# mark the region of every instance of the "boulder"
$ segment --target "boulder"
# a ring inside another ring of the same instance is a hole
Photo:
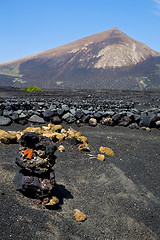
[[[160,120],[156,121],[156,125],[159,129],[160,127]]]
[[[69,112],[65,114],[64,114],[62,118],[64,120],[68,123],[72,123],[75,122],[76,118],[70,113]]]
[[[105,160],[105,156],[102,154],[98,154],[97,157],[98,160],[103,161]]]
[[[36,150],[40,150],[45,151],[46,155],[53,155],[57,148],[54,142],[52,142],[49,138],[45,137],[40,134],[33,132],[25,132],[22,136],[20,140],[21,140],[21,143],[22,147],[32,148]]]
[[[78,146],[78,150],[81,151],[85,151],[90,152],[90,150],[89,146],[85,141],[84,143]]]
[[[66,141],[72,145],[77,145],[78,144],[78,140],[74,137],[68,137],[70,138],[66,138]]]
[[[98,122],[102,117],[102,116],[99,112],[95,112],[97,113],[94,113],[94,117]]]
[[[103,117],[101,121],[101,124],[104,125],[110,126],[113,125],[113,122],[111,117]]]
[[[133,123],[129,125],[129,128],[134,129],[139,129],[139,127],[137,123]]]
[[[116,113],[118,114],[113,115],[112,120],[117,123],[121,118],[121,114],[120,113]]]
[[[37,133],[31,132],[25,132],[22,136],[20,140],[21,146],[17,157],[16,160],[17,165],[23,169],[23,170],[33,174],[42,174],[46,172],[53,166],[55,162],[55,158],[54,153],[55,152],[57,148],[55,144],[48,138],[41,135]]]
[[[136,114],[134,114],[134,120],[135,122],[139,122],[140,120],[140,115]]]
[[[65,111],[65,112],[69,111],[69,106],[65,104],[62,104],[61,108],[63,108],[61,109]]]
[[[99,150],[101,153],[105,153],[106,155],[111,156],[112,156],[113,158],[114,154],[113,150],[107,147],[102,147],[102,145],[99,149]]]
[[[19,117],[18,113],[16,113],[14,112],[10,117],[13,121],[17,123],[19,121]]]
[[[41,134],[42,133],[42,129],[39,127],[28,127],[22,131],[24,132],[22,133],[27,132],[31,132],[40,133]]]
[[[25,119],[19,119],[18,123],[22,125],[24,125],[28,123],[28,120],[24,118]]]
[[[118,124],[120,126],[128,126],[131,122],[132,121],[129,116],[122,116]]]
[[[45,122],[44,119],[36,115],[32,115],[28,120],[30,122],[42,124]]]
[[[62,122],[61,118],[58,116],[54,116],[51,118],[51,122],[54,124],[58,124]]]
[[[10,118],[2,116],[0,116],[0,126],[7,126],[11,124],[12,122]]]
[[[94,127],[97,126],[97,119],[93,118],[90,118],[89,121],[89,125]]]
[[[50,200],[46,203],[45,204],[43,200],[43,202],[45,206],[49,208],[50,207],[52,207],[58,204],[59,203],[59,199],[57,197],[53,196],[51,197],[53,198],[49,199]]]
[[[54,114],[54,112],[49,109],[45,111],[42,113],[42,114],[45,120],[49,120]]]
[[[0,129],[0,141],[1,143],[10,144],[15,143],[17,141],[17,137],[16,134],[12,134],[3,130]]]
[[[74,209],[74,216],[76,220],[76,221],[81,222],[85,221],[87,218],[85,214],[79,210],[78,209]]]
[[[76,110],[76,108],[71,108],[70,111],[71,114],[75,116]]]
[[[88,115],[84,115],[81,120],[83,123],[88,123],[90,118],[90,117],[89,113]]]
[[[62,145],[61,144],[58,148],[58,149],[60,152],[64,152],[65,151],[65,147]]]
[[[106,116],[113,116],[114,114],[114,112],[112,111],[106,111],[100,114],[103,114],[101,115],[105,117]]]
[[[23,119],[27,117],[27,115],[22,112],[19,116],[20,119]]]
[[[143,115],[140,120],[139,126],[141,127],[145,126],[143,127],[150,127],[151,123],[151,118],[149,116],[145,115]]]
[[[61,117],[63,115],[66,113],[65,109],[57,109],[57,115]]]
[[[81,119],[84,115],[83,111],[82,110],[78,110],[75,112],[75,116],[77,119]]]
[[[55,182],[55,175],[53,170],[51,170],[42,176],[36,176],[28,175],[21,170],[16,174],[16,175],[14,179],[14,183],[16,187],[16,189],[20,191],[24,194],[31,197],[36,198],[43,198],[49,196],[52,192],[54,188]]]
[[[4,110],[3,113],[4,118],[5,117],[10,117],[8,116],[12,115],[13,111],[12,110],[8,111],[10,110]]]

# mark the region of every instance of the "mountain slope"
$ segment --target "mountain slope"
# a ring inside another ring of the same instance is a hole
[[[0,86],[16,86],[20,87],[26,85],[34,84],[43,88],[58,87],[69,88],[73,88],[116,89],[126,89],[137,90],[150,89],[151,86],[159,86],[160,82],[160,53],[153,50],[144,44],[136,41],[125,34],[117,28],[114,28],[107,31],[90,36],[68,44],[21,59],[6,63],[0,64]]]

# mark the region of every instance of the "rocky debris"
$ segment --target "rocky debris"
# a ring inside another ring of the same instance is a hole
[[[79,145],[78,150],[81,151],[90,151],[89,145],[85,142],[83,144]]]
[[[64,152],[65,151],[65,147],[62,145],[61,144],[58,148],[58,149],[60,152]]]
[[[10,144],[17,142],[17,138],[16,134],[11,134],[13,133],[7,132],[5,131],[0,129],[0,141],[1,143]]]
[[[56,138],[58,141],[62,141],[65,137],[63,134],[59,133],[56,134]]]
[[[130,117],[128,116],[125,116],[121,117],[121,118],[118,124],[120,126],[126,126],[124,127],[128,126],[129,126],[129,125],[132,121]]]
[[[105,160],[105,156],[102,154],[98,154],[97,157],[98,160],[104,161]]]
[[[90,118],[89,121],[89,125],[94,127],[97,126],[97,120],[94,118]]]
[[[53,196],[52,197],[50,200],[49,198],[45,198],[43,202],[42,201],[43,205],[44,205],[49,208],[54,206],[58,204],[59,203],[59,199],[57,197]]]
[[[112,156],[113,158],[114,154],[113,150],[107,147],[102,147],[102,145],[99,149],[99,150],[101,153],[105,153],[106,155],[111,156]]]
[[[57,148],[54,142],[53,142],[48,138],[38,133],[32,132],[24,132],[20,139],[20,146],[18,155],[16,159],[16,163],[21,169],[16,175],[14,180],[17,190],[21,191],[26,195],[31,196],[35,198],[39,198],[50,197],[53,191],[55,183],[55,176],[54,171],[52,168],[55,163],[55,156],[54,154]]]
[[[52,122],[54,124],[58,124],[64,121],[68,123],[75,123],[79,126],[82,124],[88,124],[95,127],[99,123],[111,126],[118,125],[128,127],[133,123],[137,123],[139,127],[159,128],[159,125],[155,123],[160,120],[160,104],[159,106],[160,99],[156,98],[155,104],[151,104],[149,101],[145,103],[141,101],[132,101],[129,96],[124,96],[116,97],[108,95],[102,91],[100,94],[93,94],[89,96],[91,97],[77,96],[76,99],[69,97],[64,97],[62,98],[59,96],[52,98],[46,98],[20,99],[12,98],[2,99],[0,105],[0,125],[6,126],[11,124],[13,122],[24,125],[29,122],[35,124],[43,124],[48,122]]]
[[[85,221],[87,218],[85,214],[79,210],[78,209],[74,209],[74,216],[76,220],[76,221],[81,222]]]
[[[159,127],[160,127],[160,120],[158,121],[156,121],[156,126]]]
[[[142,127],[142,131],[143,130],[150,132],[152,130],[148,127],[144,127],[146,126]]]
[[[103,125],[112,126],[113,125],[113,121],[111,117],[103,117],[101,123]]]
[[[55,146],[54,142],[59,142],[65,140],[71,144],[74,145],[82,145],[82,149],[81,150],[89,151],[89,148],[88,141],[87,137],[83,136],[82,133],[77,131],[72,128],[70,128],[66,131],[61,125],[55,125],[49,122],[48,126],[36,127],[28,127],[21,132],[19,131],[11,131],[5,132],[4,130],[0,130],[1,135],[6,137],[4,138],[9,138],[12,140],[6,140],[6,141],[2,139],[2,142],[11,143],[12,143],[17,140],[20,140],[21,144],[21,149],[25,151],[20,155],[17,158],[17,164],[19,164],[23,169],[23,167],[24,162],[22,165],[21,159],[27,156],[28,151],[32,151],[33,148],[33,156],[35,157],[39,154],[41,149],[44,153],[44,155],[47,154],[51,153],[55,151]],[[39,158],[35,160],[39,162],[39,167],[41,165],[39,159],[38,161]],[[64,151],[62,146],[61,144],[60,150]],[[33,168],[34,166],[34,160],[32,159]],[[26,149],[24,148],[29,147]],[[26,152],[26,156],[25,155]]]
[[[137,123],[133,123],[129,125],[129,128],[134,129],[139,129],[139,127]]]

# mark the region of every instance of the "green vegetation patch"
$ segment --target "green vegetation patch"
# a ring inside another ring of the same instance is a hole
[[[152,86],[151,89],[157,89],[157,87],[156,86]]]
[[[23,89],[24,91],[33,92],[38,91],[42,92],[43,90],[40,88],[33,85],[29,86],[31,87],[26,87]]]

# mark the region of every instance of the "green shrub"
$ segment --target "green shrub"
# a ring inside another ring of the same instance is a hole
[[[38,91],[42,91],[40,92],[44,91],[40,88],[33,85],[29,86],[31,87],[26,87],[22,90],[30,92]]]
[[[152,86],[151,89],[157,89],[157,87],[156,86]]]

